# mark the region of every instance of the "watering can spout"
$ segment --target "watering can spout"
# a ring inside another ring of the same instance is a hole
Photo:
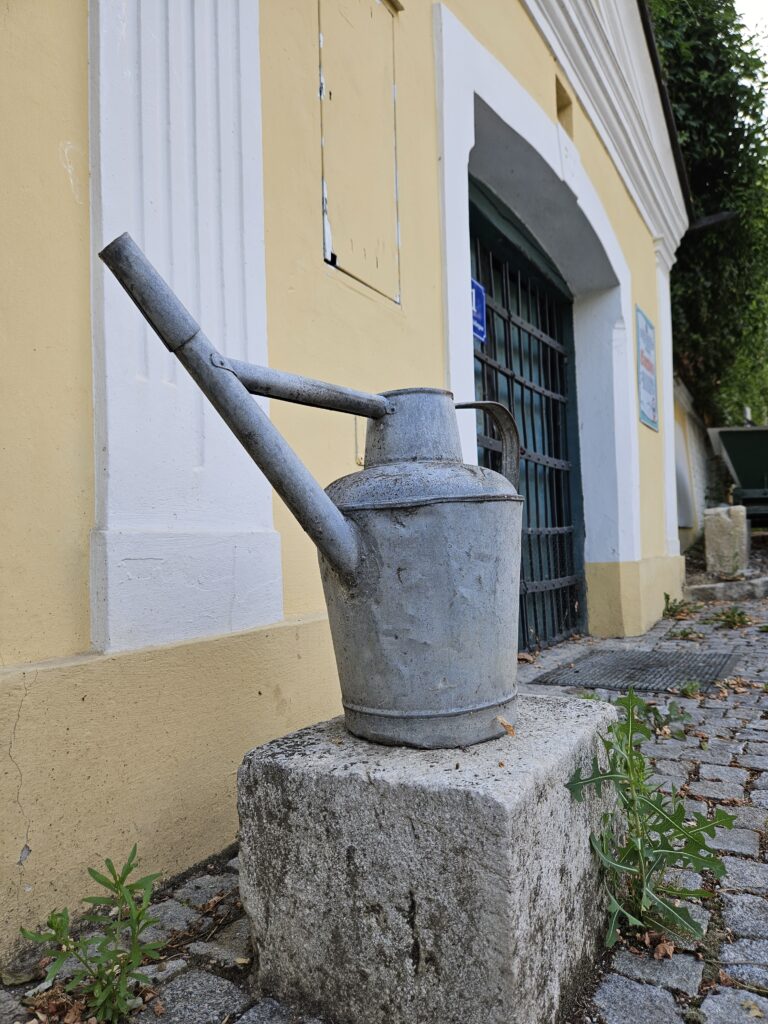
[[[376,417],[386,415],[389,403],[383,398],[227,359],[216,350],[198,324],[127,232],[115,239],[99,254],[171,353],[179,359],[331,565],[344,576],[353,576],[361,560],[361,544],[358,529],[333,503],[251,396],[259,394]]]

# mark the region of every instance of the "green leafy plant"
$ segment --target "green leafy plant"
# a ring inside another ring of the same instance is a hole
[[[155,873],[129,882],[137,866],[137,848],[135,844],[119,873],[110,859],[104,861],[108,875],[89,867],[88,874],[104,889],[104,894],[85,897],[84,902],[97,909],[84,917],[85,922],[98,926],[100,933],[72,936],[69,910],[53,911],[47,919],[47,931],[37,932],[20,929],[26,939],[49,946],[53,959],[47,971],[45,983],[53,982],[67,961],[74,960],[78,965],[66,988],[67,992],[78,991],[84,995],[90,1012],[98,1020],[114,1024],[141,1003],[136,997],[137,986],[151,982],[139,969],[145,959],[158,959],[163,942],[145,942],[143,935],[158,919],[150,917],[150,904],[153,882],[160,876]]]
[[[768,624],[762,624],[758,626],[758,632],[763,633],[768,633]]]
[[[687,821],[683,803],[674,792],[668,797],[649,781],[652,772],[641,750],[642,741],[650,738],[649,707],[632,690],[614,703],[624,712],[602,739],[608,765],[603,769],[595,756],[589,773],[583,777],[580,767],[566,785],[575,800],[581,801],[590,786],[600,795],[604,786],[612,786],[617,796],[619,818],[613,813],[603,814],[600,833],[590,835],[591,846],[605,868],[609,895],[609,925],[605,943],[610,948],[617,940],[621,923],[638,928],[702,937],[702,930],[686,908],[677,904],[680,899],[707,897],[706,891],[680,888],[665,881],[672,868],[710,870],[716,877],[723,877],[724,868],[717,854],[708,847],[706,837],[714,837],[716,827],[732,827],[735,818],[718,809],[712,821],[695,811],[692,822]]]
[[[688,619],[700,609],[700,605],[681,599],[672,599],[669,594],[664,592],[664,604],[663,617],[679,620]]]
[[[734,629],[746,627],[752,624],[751,620],[747,614],[740,608],[734,606],[716,613],[706,621],[710,623],[717,624],[719,628]]]
[[[672,630],[667,634],[666,639],[679,639],[689,641],[698,641],[704,638],[704,634],[689,627],[685,627],[677,630]]]
[[[637,697],[638,703],[636,711],[637,718],[650,728],[651,732],[657,736],[683,739],[685,735],[683,724],[690,720],[691,715],[680,706],[674,699],[668,703],[666,711],[662,711],[655,703],[642,701]],[[627,698],[621,698],[613,702],[615,706],[623,708],[622,700]]]
[[[700,683],[696,680],[688,680],[681,686],[680,691],[681,695],[688,698],[694,698],[700,696]]]

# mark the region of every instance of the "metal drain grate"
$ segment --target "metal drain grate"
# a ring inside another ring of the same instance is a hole
[[[681,651],[642,651],[605,650],[587,653],[570,664],[553,670],[533,680],[536,684],[555,685],[562,687],[581,687],[625,691],[632,687],[637,691],[664,691],[673,687],[678,688],[688,682],[695,681],[703,688],[726,676],[734,658],[734,652],[700,653]]]

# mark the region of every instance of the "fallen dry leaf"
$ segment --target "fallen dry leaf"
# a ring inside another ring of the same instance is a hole
[[[501,768],[505,767],[505,762],[503,761],[499,761],[497,765]]]
[[[764,1018],[764,1014],[753,1000],[743,1000],[740,1005],[748,1011],[748,1016],[752,1018]]]
[[[157,1018],[165,1014],[165,1006],[159,998],[155,998],[152,1002],[151,1007],[154,1014]]]
[[[234,959],[236,964],[242,966],[247,965],[251,962],[250,958],[244,957],[238,957]]]
[[[654,949],[653,954],[653,958],[657,960],[665,958],[671,958],[675,949],[674,943],[667,939],[666,939],[659,942]]]
[[[532,663],[536,660],[534,656],[528,652],[518,652],[517,658],[518,662],[527,663]]]
[[[515,727],[501,716],[496,716],[496,721],[502,726],[505,731],[509,736],[514,737],[515,735]]]

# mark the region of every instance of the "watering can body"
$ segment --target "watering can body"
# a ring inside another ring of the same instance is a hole
[[[500,718],[514,718],[522,502],[509,480],[493,471],[463,464],[452,394],[435,390],[415,389],[385,394],[394,409],[390,417],[369,421],[364,470],[333,482],[326,492],[364,538],[360,569],[349,583],[321,553],[320,565],[340,680],[347,727],[354,733],[379,742],[428,747],[464,746],[502,734]]]
[[[219,354],[128,235],[123,235],[100,253],[169,349],[177,355],[316,543],[348,730],[371,741],[428,748],[464,746],[499,736],[514,722],[522,503],[515,486],[519,444],[511,413],[494,403],[473,403],[491,415],[501,435],[505,475],[463,463],[453,396],[440,389],[413,388],[374,396],[228,360]],[[323,493],[250,395],[261,394],[368,416],[365,469],[335,481]]]

